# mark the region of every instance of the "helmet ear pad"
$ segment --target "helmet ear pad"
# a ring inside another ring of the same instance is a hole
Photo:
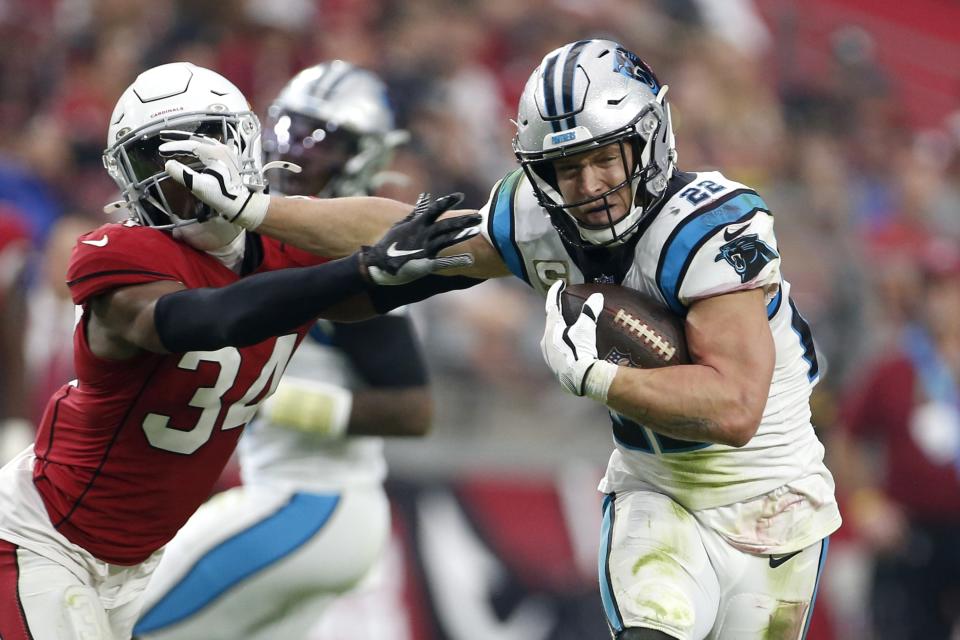
[[[639,134],[630,138],[630,144],[632,151],[632,159],[629,174],[634,182],[640,175],[640,170],[642,153],[646,144]],[[635,183],[633,186],[634,191],[633,196],[633,206],[647,209],[651,202],[650,194],[643,184]]]

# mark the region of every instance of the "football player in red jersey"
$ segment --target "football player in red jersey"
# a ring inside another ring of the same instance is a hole
[[[67,273],[72,297],[83,312],[75,331],[76,380],[60,389],[49,401],[34,444],[0,470],[0,638],[27,639],[129,638],[139,611],[142,593],[163,547],[207,496],[234,448],[243,427],[274,389],[289,359],[317,316],[338,302],[363,303],[366,291],[378,285],[405,283],[444,267],[468,263],[470,258],[436,259],[438,251],[476,234],[477,219],[454,223],[435,220],[459,198],[420,199],[414,211],[376,243],[344,259],[330,261],[247,231],[213,212],[164,174],[164,156],[177,155],[181,145],[215,138],[234,150],[234,176],[259,194],[265,186],[260,158],[259,123],[240,91],[220,75],[188,63],[173,63],[143,72],[121,97],[111,119],[104,161],[133,216],[126,224],[108,224],[78,239]],[[331,245],[327,255],[337,255],[336,221],[364,213],[364,199],[330,202]]]

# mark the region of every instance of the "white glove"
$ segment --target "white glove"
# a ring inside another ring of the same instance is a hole
[[[568,326],[563,317],[560,301],[564,285],[563,281],[558,281],[551,286],[546,299],[546,324],[541,349],[545,360],[565,391],[577,396],[586,396],[605,403],[611,385],[618,369],[617,365],[598,359],[596,336],[597,319],[603,307],[603,295],[596,292],[587,298],[576,321]]]
[[[265,185],[262,180],[257,182],[244,179],[238,150],[234,147],[208,137],[175,130],[166,130],[159,135],[167,142],[160,145],[159,150],[165,156],[193,155],[205,166],[199,173],[175,159],[166,160],[165,170],[172,179],[186,187],[199,199],[208,205],[217,213],[229,221],[250,230],[256,229],[264,219],[271,198],[263,192]],[[292,163],[282,163],[282,168],[298,173],[301,169]]]

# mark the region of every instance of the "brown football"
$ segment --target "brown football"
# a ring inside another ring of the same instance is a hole
[[[576,319],[585,301],[591,294],[598,292],[604,294],[604,306],[597,323],[597,336],[598,354],[600,358],[617,364],[641,368],[651,368],[690,363],[685,337],[684,324],[682,319],[647,296],[633,289],[610,284],[577,284],[567,286],[562,295],[561,305],[564,318],[569,325]]]

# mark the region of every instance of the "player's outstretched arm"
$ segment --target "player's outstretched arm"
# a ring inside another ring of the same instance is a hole
[[[767,399],[775,360],[774,346],[767,319],[762,290],[754,289],[703,299],[691,305],[686,321],[686,337],[693,364],[650,369],[619,367],[597,359],[595,319],[599,309],[585,309],[574,324],[568,328],[559,310],[559,285],[554,285],[547,297],[547,323],[543,345],[545,359],[568,392],[592,397],[618,412],[661,434],[684,440],[743,446],[752,438],[758,428]]]
[[[385,313],[398,307],[414,303],[444,292],[468,288],[480,283],[486,279],[512,275],[498,252],[489,241],[479,232],[456,245],[440,251],[439,256],[445,260],[457,260],[459,264],[446,262],[444,268],[436,273],[401,286],[382,287],[370,292],[370,301],[377,313]],[[454,210],[443,213],[438,224],[457,224],[456,219],[477,215],[473,210]],[[334,319],[347,320],[356,320],[355,316],[348,314],[328,316]]]
[[[244,347],[291,331],[321,314],[325,308],[364,291],[368,285],[358,255],[311,267],[286,269],[250,276],[226,287],[187,289],[180,284],[167,281],[118,288],[92,299],[88,335],[92,351],[100,357],[122,359],[133,357],[142,350],[158,353],[216,350],[227,346]]]
[[[385,198],[375,197],[347,197],[327,199],[296,197],[274,197],[270,198],[269,205],[264,219],[256,229],[258,233],[274,238],[315,254],[334,258],[347,256],[362,246],[373,244],[394,224],[406,216],[410,209],[409,204]]]
[[[218,349],[228,346],[247,346],[290,331],[323,314],[325,310],[354,296],[374,291],[380,286],[402,285],[445,268],[469,265],[470,256],[437,257],[439,252],[476,234],[480,216],[466,216],[437,222],[437,218],[459,198],[449,197],[432,200],[424,196],[410,215],[392,228],[380,241],[346,258],[311,267],[288,269],[253,275],[223,288],[184,289],[180,284],[166,281],[120,288],[101,295],[92,301],[91,345],[100,357],[129,358],[141,349],[160,353]]]
[[[163,134],[169,141],[160,146],[161,153],[170,156],[194,156],[205,166],[202,170],[195,170],[174,159],[167,160],[165,168],[171,178],[189,188],[195,196],[209,205],[223,217],[246,228],[325,257],[345,257],[362,246],[372,244],[409,212],[409,205],[393,200],[375,197],[351,197],[327,199],[268,196],[260,185],[247,184],[241,175],[239,157],[234,149],[214,139],[178,131],[168,131]],[[471,266],[445,270],[444,274],[486,279],[510,274],[501,257],[487,240],[478,236],[463,245],[455,253],[470,253],[475,257]],[[445,217],[475,214],[472,210],[449,211]],[[292,165],[280,161],[273,169],[290,169]]]
[[[166,161],[165,168],[171,178],[187,187],[198,198],[209,205],[222,217],[247,229],[256,231],[310,252],[327,257],[345,257],[365,245],[372,245],[392,225],[408,214],[410,205],[389,199],[373,197],[355,197],[324,199],[298,197],[272,197],[265,193],[263,185],[245,180],[240,170],[241,162],[235,149],[214,139],[179,131],[166,131],[161,134],[167,141],[158,148],[165,156],[193,156],[203,165],[203,169],[192,169],[174,158]],[[300,170],[294,165],[280,161],[271,164],[273,169]]]

